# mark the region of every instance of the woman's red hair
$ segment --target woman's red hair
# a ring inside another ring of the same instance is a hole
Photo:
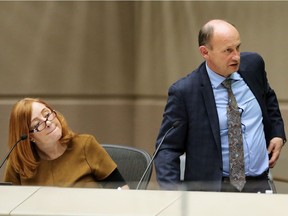
[[[18,174],[19,173],[22,178],[31,178],[37,170],[38,164],[38,155],[34,145],[30,140],[30,135],[29,130],[30,130],[32,107],[32,103],[36,102],[41,103],[51,110],[53,110],[52,107],[42,100],[37,98],[24,98],[16,103],[13,107],[10,115],[8,143],[10,150],[16,142],[20,139],[22,135],[27,135],[27,139],[22,141],[15,148],[9,157],[9,162]],[[62,136],[60,142],[67,145],[74,135],[74,132],[70,130],[64,117],[61,113],[57,112],[57,117],[62,127]]]

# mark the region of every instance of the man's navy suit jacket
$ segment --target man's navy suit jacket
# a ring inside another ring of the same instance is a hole
[[[179,121],[179,125],[170,131],[167,135],[158,153],[155,158],[155,164],[158,183],[163,187],[168,189],[171,185],[178,184],[180,180],[179,156],[186,152],[185,176],[184,174],[186,185],[188,190],[200,190],[219,191],[221,184],[223,167],[219,123],[215,101],[211,83],[206,70],[205,61],[199,67],[187,76],[174,83],[169,89],[167,102],[160,131],[157,140],[157,147],[165,132],[171,127],[174,122]],[[270,87],[266,77],[265,64],[261,56],[255,53],[244,52],[241,56],[239,72],[255,96],[262,110],[265,137],[268,145],[272,137],[280,137],[285,138],[284,125],[279,108],[277,98],[274,91]]]

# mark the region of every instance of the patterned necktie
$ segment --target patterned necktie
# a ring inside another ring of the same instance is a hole
[[[236,100],[231,88],[231,79],[228,78],[222,82],[223,86],[227,89],[228,93],[227,119],[228,125],[228,131],[229,153],[229,164],[230,168],[229,173],[230,183],[241,192],[246,182],[245,177],[244,158],[242,134],[241,123],[241,119],[240,114]]]

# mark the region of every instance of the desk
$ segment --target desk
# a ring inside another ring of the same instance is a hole
[[[64,188],[41,188],[32,196],[11,213],[11,215],[18,216],[27,215],[31,216],[50,215],[85,215],[102,216],[107,215],[111,216],[114,215],[137,216],[155,215],[174,201],[181,196],[181,192],[172,193],[167,191],[146,191],[126,190],[104,189],[86,189]]]
[[[41,188],[39,187],[26,187],[6,186],[0,186],[0,215],[9,215],[12,210],[14,209],[24,201],[28,198],[39,189]]]
[[[205,216],[224,216],[233,210],[233,216],[244,215],[262,216],[281,215],[287,211],[288,195],[280,194],[258,194],[203,192],[166,191],[150,190],[123,190],[101,189],[68,188],[44,187],[2,186],[0,188],[1,200],[4,201],[4,206],[2,215],[24,216],[45,216],[49,215],[70,216],[90,215],[97,216],[157,216],[188,216],[192,215]],[[238,201],[240,206],[235,207]]]
[[[226,193],[222,192],[217,193],[207,192],[190,192],[183,194],[182,199],[178,199],[160,213],[159,216],[174,216],[178,215],[185,216],[227,216],[231,215],[236,216],[252,216],[250,215],[257,216],[287,215],[288,195],[280,194],[269,194]]]

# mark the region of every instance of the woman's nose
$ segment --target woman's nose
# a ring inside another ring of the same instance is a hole
[[[46,122],[46,126],[50,126],[52,123],[52,121],[47,120]]]

